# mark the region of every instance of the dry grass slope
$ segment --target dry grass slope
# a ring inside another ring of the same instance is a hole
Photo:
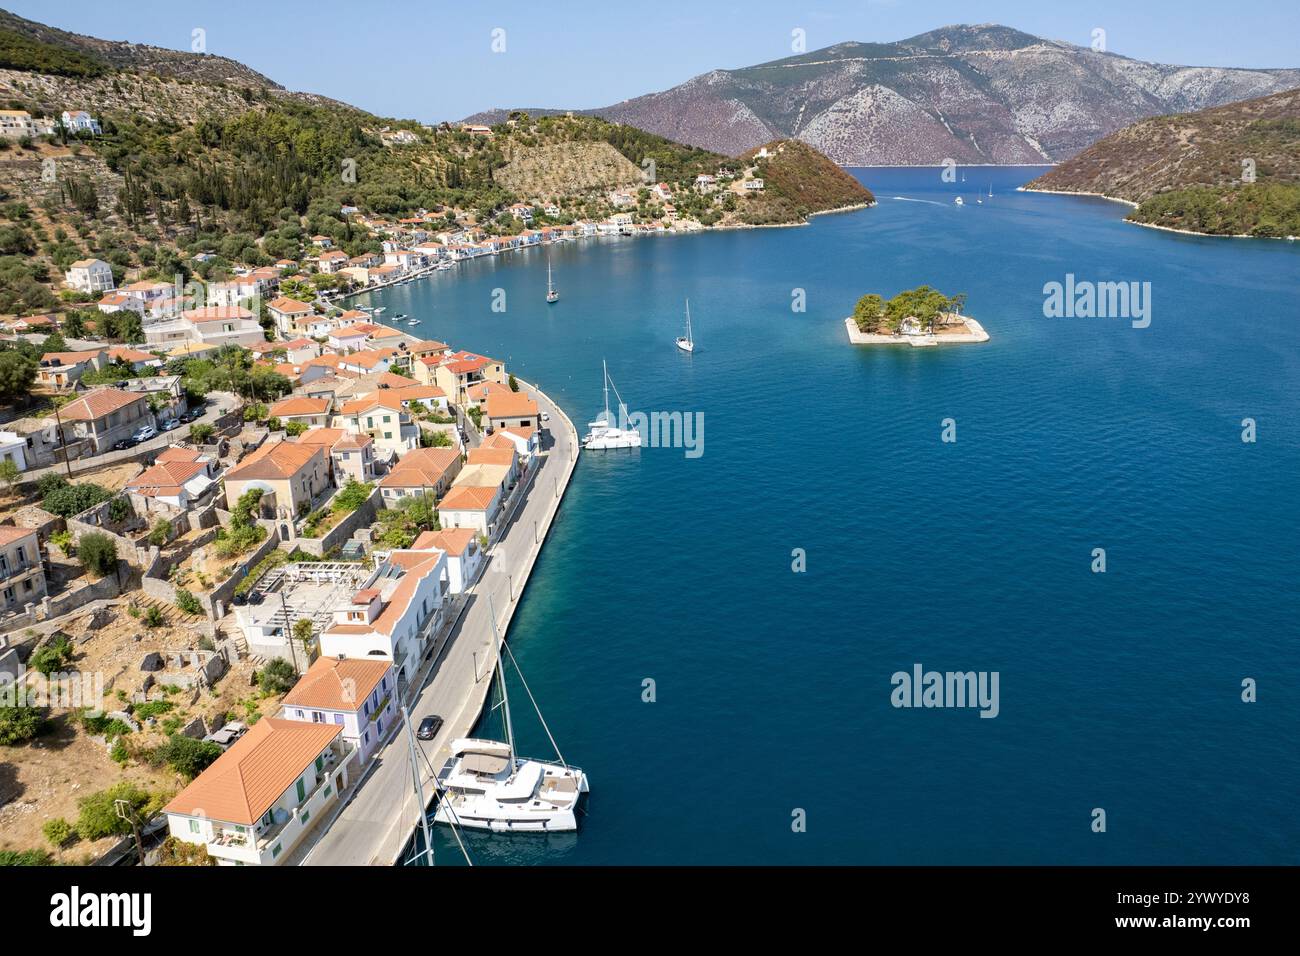
[[[639,183],[640,175],[638,168],[608,143],[580,143],[576,142],[525,147],[518,148],[505,166],[495,171],[494,178],[498,184],[521,196],[550,198],[602,190]]]

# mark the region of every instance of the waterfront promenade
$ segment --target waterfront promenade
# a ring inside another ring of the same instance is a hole
[[[503,638],[576,464],[578,440],[573,424],[546,395],[520,381],[520,385],[536,399],[540,410],[550,415],[548,442],[535,458],[532,476],[489,550],[490,559],[445,641],[432,649],[432,664],[417,677],[418,692],[409,698],[411,719],[417,724],[426,715],[439,714],[445,723],[434,740],[417,742],[424,754],[418,762],[426,801],[433,799],[432,777],[449,756],[448,742],[470,734],[488,698],[496,659],[491,616],[495,611],[497,628]],[[407,736],[400,726],[374,757],[375,764],[341,811],[299,856],[301,865],[391,865],[397,862],[422,813],[414,793]]]

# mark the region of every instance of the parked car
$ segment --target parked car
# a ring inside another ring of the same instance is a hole
[[[162,424],[162,431],[168,431],[173,430],[180,427],[181,423],[178,419],[172,418],[174,419],[169,419]]]
[[[251,605],[256,605],[262,603],[263,599],[262,593],[256,590],[248,591],[247,598],[247,603]]]
[[[236,721],[231,721],[216,731],[205,736],[202,740],[216,743],[223,748],[227,748],[247,732],[248,726],[242,722]]]
[[[184,412],[180,417],[181,423],[191,423],[200,419],[203,415],[203,408],[192,408]]]
[[[440,729],[443,723],[443,717],[436,715],[431,715],[422,719],[417,729],[416,735],[418,739],[425,740],[432,740],[436,735]]]
[[[541,422],[546,423],[550,422],[550,417],[548,413],[542,412],[540,416]]]
[[[158,433],[156,427],[150,425],[140,426],[131,436],[134,443],[139,443],[156,437]]]
[[[137,443],[130,439],[124,439],[117,442],[113,445],[113,450],[125,450],[132,447]]]

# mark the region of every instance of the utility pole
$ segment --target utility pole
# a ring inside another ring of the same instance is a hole
[[[139,866],[147,866],[143,843],[137,815],[128,800],[118,798],[114,803],[115,814],[120,819],[128,821],[132,828],[138,856]]]

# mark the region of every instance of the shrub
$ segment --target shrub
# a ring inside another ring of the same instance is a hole
[[[48,713],[46,708],[21,705],[11,706],[6,702],[0,708],[0,745],[10,746],[27,742],[37,736],[44,728]]]
[[[199,615],[203,613],[203,607],[199,600],[189,591],[179,588],[176,592],[176,605],[178,609],[187,614],[192,615]]]
[[[208,423],[198,423],[190,425],[189,434],[189,439],[192,443],[202,445],[208,443],[215,433],[215,427]]]
[[[123,736],[119,736],[115,741],[110,751],[110,758],[119,765],[124,767],[129,761],[131,756],[130,751],[126,744]]]
[[[143,618],[143,622],[145,626],[152,629],[161,626],[165,623],[165,616],[159,607],[155,605],[151,605],[145,610]]]
[[[147,701],[137,706],[133,710],[133,716],[139,720],[143,720],[157,717],[172,710],[175,706],[172,702],[165,700]]]
[[[109,505],[109,517],[112,522],[116,523],[120,523],[128,519],[131,514],[131,508],[129,502],[124,497],[117,497],[112,499]]]
[[[64,846],[73,836],[75,831],[72,825],[65,819],[61,817],[47,820],[42,827],[42,832],[45,837],[56,849]]]
[[[46,676],[63,669],[66,664],[70,661],[73,648],[70,640],[66,637],[60,637],[33,653],[28,666]]]
[[[143,818],[148,818],[153,801],[149,794],[126,780],[105,790],[89,795],[79,801],[79,816],[75,826],[77,834],[84,840],[94,840],[109,836],[130,834],[132,830],[129,821],[117,817],[115,800],[126,800],[132,809]]]
[[[333,510],[345,513],[351,513],[361,506],[369,497],[374,487],[372,483],[362,483],[353,478],[349,478],[343,488],[337,495],[332,504]]]
[[[161,845],[157,859],[157,866],[214,866],[218,864],[210,856],[205,845],[189,843],[178,839],[173,836],[168,836]]]
[[[75,546],[73,536],[70,531],[65,530],[53,533],[50,537],[51,542],[61,549],[66,556],[71,557],[75,555]]]
[[[102,533],[92,532],[82,536],[78,546],[79,558],[84,568],[96,575],[102,577],[116,570],[117,564],[116,544],[113,539]]]
[[[297,421],[284,422],[284,431],[288,437],[296,437],[308,430],[308,424]]]
[[[158,755],[174,770],[188,780],[193,780],[224,752],[219,745],[210,741],[201,741],[179,735],[172,735],[158,750]]]
[[[258,686],[268,694],[276,695],[286,693],[297,682],[297,675],[291,664],[282,658],[274,658],[258,674]]]
[[[65,518],[70,518],[112,497],[112,493],[100,486],[92,483],[76,485],[67,484],[65,479],[63,485],[54,488],[42,498],[42,509]]]
[[[6,851],[0,851],[0,866],[47,866],[53,861],[49,853],[35,850],[19,851]]]
[[[151,545],[161,548],[167,544],[171,537],[172,529],[172,524],[165,519],[159,518],[152,527],[148,536],[148,540]]]

